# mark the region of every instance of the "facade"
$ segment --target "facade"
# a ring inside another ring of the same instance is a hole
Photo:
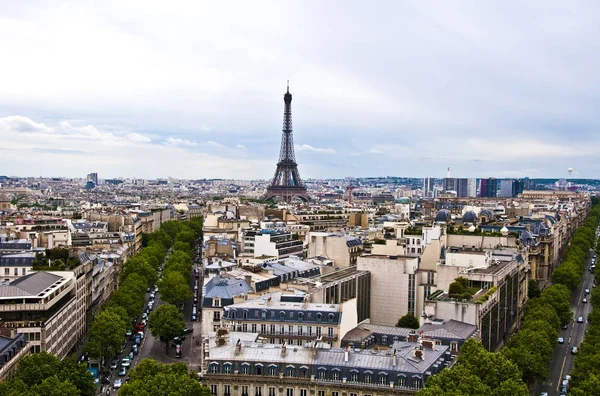
[[[26,275],[31,272],[35,256],[35,252],[27,252],[23,253],[11,253],[0,256],[0,278],[5,282],[13,280]]]
[[[366,255],[358,258],[357,270],[369,271],[371,275],[370,300],[370,320],[372,324],[394,326],[400,318],[408,313],[419,316],[419,312],[416,305],[417,298],[416,293],[416,275],[419,268],[419,258],[408,256],[392,256]]]
[[[382,351],[333,348],[325,348],[317,341],[306,347],[299,346],[264,344],[258,341],[258,333],[230,333],[222,331],[205,343],[205,351],[202,382],[211,389],[212,394],[218,396],[305,396],[346,395],[351,396],[414,395],[423,385],[428,377],[451,365],[454,360],[446,345],[437,345],[430,340],[418,339],[413,342],[395,342],[390,349]]]
[[[253,293],[253,290],[246,280],[228,276],[217,275],[211,279],[203,288],[202,297],[202,334],[206,334],[217,330],[222,327],[222,316],[224,307],[234,304],[236,302],[240,302],[245,300],[248,294]]]
[[[426,197],[433,197],[433,192],[434,188],[433,179],[429,177],[427,177],[423,179],[423,195]]]
[[[490,178],[486,179],[481,179],[480,182],[479,196],[482,197],[497,197],[498,182],[496,178]]]
[[[282,344],[303,346],[320,337],[323,342],[338,348],[346,332],[357,325],[355,308],[342,312],[343,305],[333,304],[317,304],[308,302],[309,295],[295,294],[271,293],[260,298],[248,300],[243,302],[225,307],[223,315],[223,321],[227,327],[233,331],[248,333],[257,333],[271,344]]]
[[[258,257],[285,258],[291,256],[303,256],[303,242],[295,237],[291,231],[285,230],[245,230],[243,238],[243,245],[242,249],[245,254],[252,254],[253,257],[258,258]],[[254,243],[252,245],[252,239]]]

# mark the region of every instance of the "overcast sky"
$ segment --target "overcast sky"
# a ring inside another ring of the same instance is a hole
[[[238,1],[4,1],[0,13],[0,174],[26,176],[81,176],[96,171],[102,177],[271,178],[279,154],[285,86],[290,79],[296,156],[302,178],[361,176],[444,176],[448,166],[455,177],[565,177],[570,166],[577,177],[596,178],[600,173],[600,139],[598,131],[600,108],[600,1],[567,1],[433,1]]]

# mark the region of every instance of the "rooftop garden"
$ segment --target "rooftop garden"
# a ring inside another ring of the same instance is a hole
[[[73,257],[69,257],[69,250],[62,248],[55,248],[51,249],[47,249],[44,253],[38,253],[32,263],[32,269],[39,271],[62,271],[71,270],[77,267],[81,264],[80,258]]]

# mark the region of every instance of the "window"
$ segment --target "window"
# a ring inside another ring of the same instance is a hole
[[[332,371],[332,379],[337,381],[338,380],[339,380],[340,375],[339,371],[334,371],[336,370]]]
[[[283,320],[281,321],[285,320],[285,313],[284,311],[280,311],[279,316],[280,316],[280,320]]]
[[[226,364],[224,365],[223,366],[223,372],[227,374],[231,373],[231,366],[230,364]]]
[[[9,268],[5,268],[4,272],[5,276],[10,276],[10,270]]]
[[[284,325],[280,325],[280,327],[279,331],[281,335],[285,334],[285,327]]]
[[[276,376],[277,374],[277,367],[275,366],[270,366],[268,369],[268,375],[271,376]]]
[[[216,395],[217,393],[217,385],[211,385],[211,393],[212,395]]]
[[[307,389],[300,389],[300,396],[307,396]]]
[[[233,319],[236,319],[237,317],[237,312],[235,309],[230,311],[231,315],[229,316]]]
[[[293,367],[287,367],[286,370],[286,376],[291,377],[295,376],[295,368]]]
[[[298,320],[300,321],[304,320],[303,319],[304,314],[301,312],[299,313],[298,314]]]
[[[231,394],[230,391],[231,386],[229,385],[224,385],[224,395],[227,396]]]
[[[251,331],[252,333],[256,333],[257,331],[257,326],[256,324],[252,324],[251,327]]]
[[[322,328],[320,327],[316,327],[316,336],[319,337],[322,335]]]
[[[364,382],[367,383],[371,383],[372,381],[372,375],[370,374],[365,374],[364,377]]]
[[[331,394],[331,396],[339,396],[339,392],[335,391],[332,391]]]
[[[217,322],[220,321],[220,317],[221,313],[220,311],[214,311],[213,314],[213,322]]]
[[[421,382],[420,378],[413,378],[413,382],[412,386],[417,388],[421,387]]]
[[[270,387],[268,388],[269,392],[269,396],[275,396],[275,389],[277,388],[273,387]]]
[[[286,396],[293,396],[294,390],[293,388],[287,388],[286,391]]]
[[[242,390],[242,396],[248,396],[248,386],[241,386]]]
[[[358,372],[351,372],[350,375],[350,381],[353,382],[358,382]]]
[[[271,325],[270,326],[270,334],[275,334],[276,330],[276,326],[273,324]]]
[[[247,323],[243,323],[242,326],[242,332],[248,332],[248,327]]]
[[[267,312],[266,310],[262,310],[261,313],[261,318],[262,320],[266,320],[267,318]]]
[[[242,314],[242,317],[244,320],[248,319],[248,311],[246,310],[244,310]]]
[[[398,386],[402,387],[406,386],[406,378],[403,376],[398,376],[397,378],[397,382]]]
[[[262,394],[262,387],[258,386],[256,386],[255,389],[255,396],[261,396]]]
[[[262,334],[266,333],[266,326],[265,324],[261,324],[261,333],[264,333]]]
[[[329,327],[328,330],[328,337],[333,338],[334,336],[334,329],[333,327]]]
[[[22,274],[23,276],[26,275],[26,268],[22,268]]]
[[[325,396],[325,391],[318,391],[318,396]]]
[[[244,374],[249,374],[249,364],[243,364],[241,367],[241,373]]]
[[[308,326],[307,328],[307,332],[308,336],[312,336],[312,326]]]
[[[263,368],[262,365],[256,365],[255,367],[255,371],[256,375],[261,376],[263,372]]]
[[[326,377],[326,370],[324,369],[320,369],[318,372],[318,378],[321,379],[325,379]]]
[[[332,313],[331,313],[327,316],[329,317],[329,321],[330,323],[333,322],[334,318],[334,314]]]
[[[218,373],[218,365],[216,364],[211,364],[210,367],[210,373],[214,373],[212,374]]]
[[[418,244],[421,244],[420,238],[419,240],[418,238],[416,243]]]
[[[450,350],[453,352],[457,352],[458,350],[458,343],[454,341],[450,342]]]
[[[322,315],[321,313],[317,313],[316,316],[317,321],[321,321]]]
[[[14,275],[17,276],[18,276],[18,268],[14,268]]]
[[[288,328],[288,334],[293,334],[293,330],[294,326],[293,325],[289,325]]]
[[[383,385],[387,384],[387,375],[383,374],[381,374],[379,379],[379,383]]]
[[[303,326],[298,326],[298,330],[297,334],[301,336],[302,334],[303,336]]]
[[[220,299],[215,297],[214,299],[213,297],[213,306],[216,307],[220,307]]]

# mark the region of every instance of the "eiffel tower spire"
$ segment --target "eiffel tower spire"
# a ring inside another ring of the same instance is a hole
[[[292,113],[291,108],[292,96],[289,90],[289,81],[288,79],[287,91],[284,95],[284,114],[282,134],[280,153],[275,174],[265,196],[266,199],[272,199],[278,197],[285,201],[291,201],[297,198],[307,201],[310,200],[305,186],[300,177],[295,158],[292,123]]]

